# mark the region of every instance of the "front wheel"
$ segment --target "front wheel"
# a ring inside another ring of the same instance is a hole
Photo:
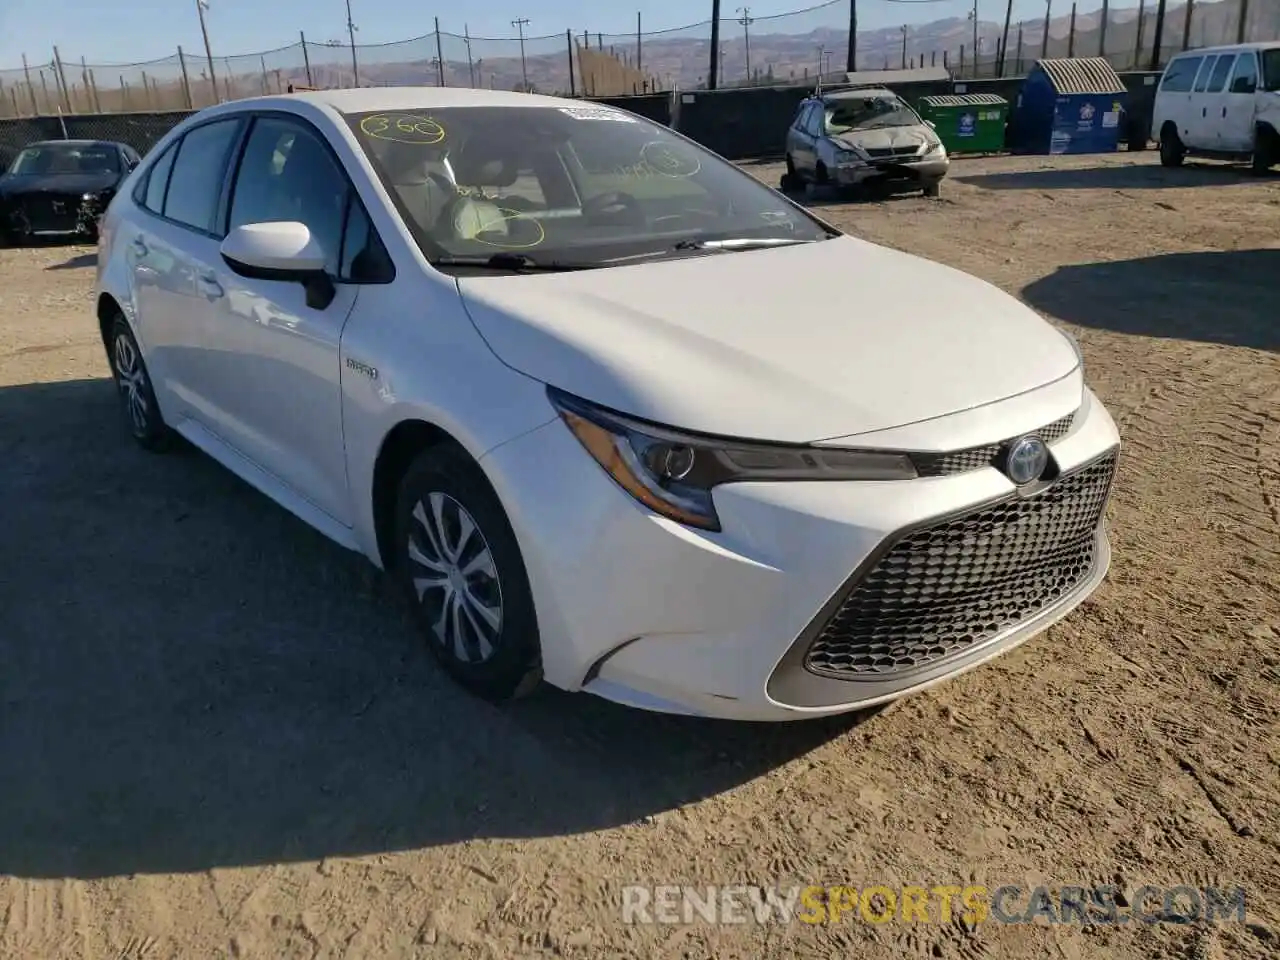
[[[1280,162],[1280,136],[1268,128],[1264,127],[1257,130],[1255,138],[1255,147],[1252,157],[1251,170],[1256,175],[1266,175],[1275,164]]]
[[[128,427],[135,441],[144,449],[154,452],[162,452],[171,448],[172,434],[164,421],[137,341],[124,318],[118,315],[111,325],[108,347],[110,365]]]
[[[533,598],[519,546],[504,509],[481,469],[459,449],[447,446],[428,449],[412,463],[400,485],[396,509],[397,579],[414,612],[431,652],[451,676],[469,690],[489,700],[502,701],[522,696],[534,690],[541,678],[540,642]]]

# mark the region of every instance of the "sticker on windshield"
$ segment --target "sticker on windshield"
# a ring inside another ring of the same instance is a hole
[[[666,141],[650,141],[641,148],[640,159],[645,167],[662,176],[680,179],[694,176],[700,172],[700,160],[696,153],[680,144]]]
[[[762,218],[771,224],[787,230],[794,232],[795,228],[795,223],[790,214],[784,211],[766,211],[759,214]]]
[[[375,139],[414,145],[437,145],[445,139],[445,130],[439,122],[427,116],[406,114],[390,114],[365,117],[360,124],[360,129],[365,135]]]
[[[619,111],[600,108],[572,107],[561,107],[560,112],[579,120],[599,120],[632,123],[637,123],[637,119]]]

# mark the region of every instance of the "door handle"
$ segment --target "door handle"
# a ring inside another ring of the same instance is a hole
[[[1203,107],[1205,108],[1202,108],[1202,117],[1207,117],[1207,107]]]
[[[1222,109],[1222,116],[1223,118],[1227,117],[1227,108],[1225,105]]]
[[[201,275],[198,279],[197,283],[203,294],[211,300],[221,298],[224,294],[224,290],[213,275]]]
[[[143,257],[148,256],[149,250],[144,241],[139,238],[135,238],[132,242],[132,246],[134,251],[138,256]]]

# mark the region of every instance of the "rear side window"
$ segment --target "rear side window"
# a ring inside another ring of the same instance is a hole
[[[143,207],[156,214],[162,214],[165,196],[171,171],[176,153],[177,144],[169,146],[151,167],[145,183],[145,193],[140,201]]]
[[[1247,52],[1240,55],[1237,59],[1228,90],[1228,92],[1235,94],[1252,94],[1256,92],[1258,85],[1258,69],[1256,57],[1252,52]]]
[[[1222,92],[1225,86],[1235,60],[1235,56],[1225,55],[1219,57],[1214,69],[1206,92],[1213,93]]]
[[[1215,64],[1218,58],[1215,56],[1209,56],[1204,61],[1198,74],[1196,82],[1192,92],[1205,92]]]
[[[1174,60],[1167,68],[1160,90],[1170,92],[1190,92],[1197,72],[1204,58],[1197,56]]]
[[[178,149],[165,202],[164,217],[207,233],[215,233],[215,221],[229,152],[240,127],[239,118],[211,122],[187,132]]]

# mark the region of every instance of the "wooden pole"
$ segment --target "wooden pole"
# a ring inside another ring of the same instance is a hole
[[[180,44],[177,49],[180,63],[182,78],[182,83],[187,109],[190,110],[194,109],[194,105],[184,53]]]

